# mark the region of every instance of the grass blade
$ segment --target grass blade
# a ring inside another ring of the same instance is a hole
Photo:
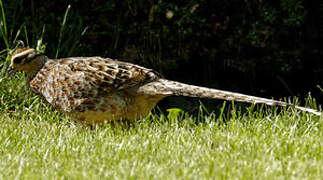
[[[63,35],[66,24],[67,17],[71,7],[71,5],[69,5],[66,10],[63,20],[60,31],[59,36],[59,40],[57,49],[56,53],[55,58],[58,58],[59,53],[61,44],[63,37]]]
[[[2,0],[0,0],[1,14],[2,16],[0,25],[0,29],[2,36],[3,39],[5,43],[7,48],[9,49],[8,37],[7,28],[6,18],[3,5]]]

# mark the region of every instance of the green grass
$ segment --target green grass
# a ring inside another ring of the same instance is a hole
[[[279,114],[276,108],[251,108],[244,113],[238,109],[224,108],[223,117],[218,114],[204,115],[200,114],[200,117],[192,117],[177,109],[171,110],[169,115],[151,115],[127,128],[120,126],[112,127],[108,125],[91,128],[82,126],[68,119],[44,104],[41,100],[32,95],[24,84],[24,74],[18,74],[16,78],[7,79],[0,77],[0,179],[67,179],[97,179],[101,178],[126,179],[322,179],[323,175],[323,118],[290,109],[284,109]]]

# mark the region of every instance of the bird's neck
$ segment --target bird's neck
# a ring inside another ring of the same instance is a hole
[[[39,58],[28,65],[30,66],[24,67],[24,71],[26,72],[28,79],[30,79],[30,80],[34,78],[36,74],[41,70],[39,69],[42,69],[46,62],[47,62],[48,58],[47,56],[39,56],[41,57],[37,57]]]

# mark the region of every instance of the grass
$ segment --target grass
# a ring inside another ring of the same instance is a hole
[[[276,108],[250,108],[245,112],[234,108],[230,110],[225,106],[223,116],[219,114],[202,115],[198,117],[192,117],[178,109],[172,109],[168,116],[162,115],[150,115],[128,128],[120,126],[112,127],[108,124],[103,126],[91,128],[82,126],[68,119],[44,104],[41,100],[30,93],[24,84],[24,77],[21,72],[16,78],[8,79],[1,77],[0,82],[0,105],[1,109],[0,124],[0,179],[98,179],[102,178],[121,179],[323,179],[323,151],[322,147],[323,137],[323,118],[290,109],[284,109],[278,114]]]

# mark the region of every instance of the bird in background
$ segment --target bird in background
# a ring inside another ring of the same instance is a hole
[[[102,57],[72,57],[57,59],[51,59],[32,48],[24,48],[16,50],[12,55],[10,65],[7,71],[8,76],[18,70],[26,72],[27,78],[27,83],[32,91],[43,98],[56,109],[73,119],[84,124],[94,124],[106,122],[121,121],[126,120],[131,121],[139,119],[147,115],[160,100],[168,96],[185,96],[203,98],[218,99],[251,103],[257,104],[260,103],[275,106],[292,106],[297,109],[311,113],[320,116],[322,113],[316,110],[299,106],[284,102],[232,92],[190,85],[166,79],[156,71],[133,64]]]

